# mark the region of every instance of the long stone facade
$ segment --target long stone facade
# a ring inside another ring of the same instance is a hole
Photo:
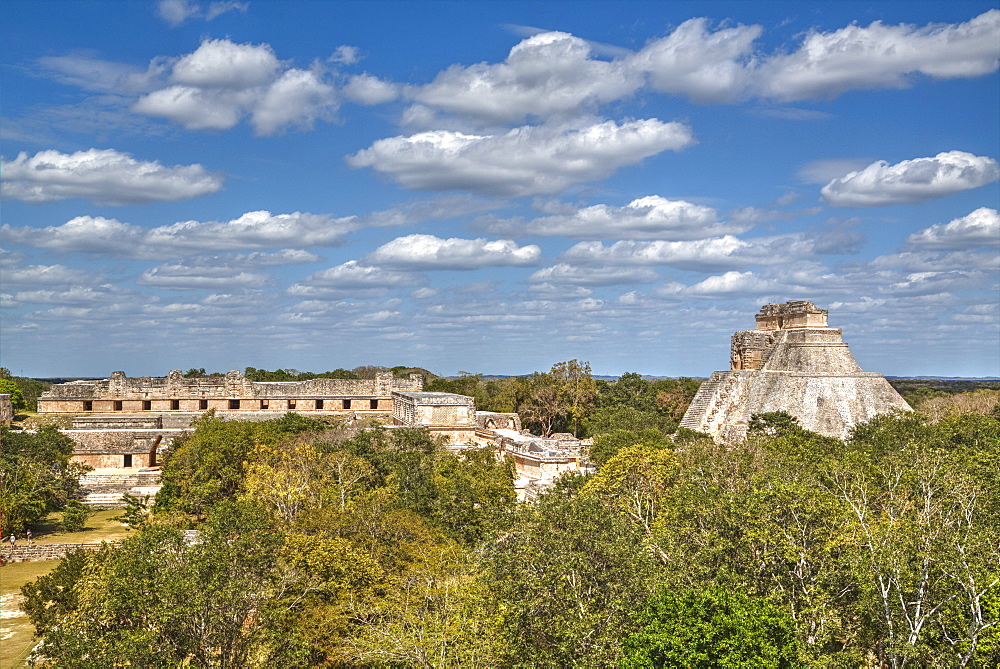
[[[78,381],[54,385],[38,398],[38,413],[87,413],[202,412],[213,409],[220,412],[294,411],[299,413],[348,411],[365,414],[390,414],[392,410],[392,392],[397,391],[422,391],[423,377],[415,373],[406,379],[396,379],[391,372],[380,373],[373,379],[314,379],[296,382],[252,382],[238,371],[232,371],[224,376],[185,378],[179,370],[173,370],[165,377],[128,378],[123,371],[116,371],[107,379],[92,381]]]
[[[811,301],[790,301],[783,304],[765,304],[756,315],[756,329],[736,332],[732,338],[729,371],[716,371],[700,388],[681,422],[681,427],[705,432],[721,443],[738,441],[746,437],[750,419],[754,414],[783,411],[795,416],[803,428],[832,437],[846,438],[852,426],[867,421],[879,414],[912,409],[880,374],[862,371],[842,337],[842,330],[827,327],[828,311],[817,308]]]

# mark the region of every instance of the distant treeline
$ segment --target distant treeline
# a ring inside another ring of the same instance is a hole
[[[915,379],[889,378],[889,383],[914,409],[920,404],[930,399],[963,393],[974,392],[984,390],[1000,390],[1000,381],[980,381],[964,379],[960,380],[940,379]]]
[[[31,411],[37,411],[37,398],[53,384],[47,381],[12,375],[9,369],[0,366],[0,380],[5,380],[15,384],[23,399],[23,406],[19,406],[15,398],[14,407],[15,411],[25,409]],[[8,392],[8,389],[0,391],[1,392]],[[5,385],[0,382],[0,386]]]

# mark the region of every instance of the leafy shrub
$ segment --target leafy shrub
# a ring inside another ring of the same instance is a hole
[[[62,528],[66,531],[71,532],[81,531],[85,526],[88,519],[93,512],[90,508],[80,502],[75,500],[71,500],[64,506],[61,524]]]

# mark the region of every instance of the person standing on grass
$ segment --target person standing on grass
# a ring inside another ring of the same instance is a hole
[[[16,538],[16,534],[12,532],[9,538],[10,543],[12,548],[15,546]]]
[[[33,536],[32,532],[30,528],[26,530],[26,534],[27,544],[30,546],[34,545],[33,544]]]

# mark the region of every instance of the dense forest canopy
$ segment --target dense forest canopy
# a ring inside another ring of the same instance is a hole
[[[527,666],[727,667],[868,666],[997,666],[1000,651],[1000,408],[972,411],[957,399],[935,419],[920,413],[883,416],[857,428],[846,442],[807,432],[787,413],[755,416],[748,441],[728,448],[675,425],[698,384],[688,380],[651,381],[631,373],[612,383],[591,380],[586,364],[572,361],[531,377],[435,379],[433,388],[466,394],[497,410],[517,410],[536,427],[591,435],[595,474],[568,474],[533,504],[515,502],[512,467],[487,447],[452,453],[422,430],[349,427],[294,415],[260,423],[227,422],[209,414],[170,449],[163,468],[164,486],[150,514],[134,514],[134,535],[119,545],[72,558],[24,590],[27,609],[43,638],[42,652],[61,666]]]

